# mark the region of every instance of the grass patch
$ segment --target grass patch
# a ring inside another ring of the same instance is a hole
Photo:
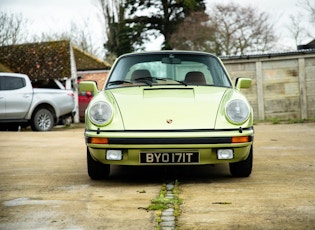
[[[286,122],[289,124],[304,123],[305,121],[305,119],[290,119]]]
[[[300,124],[310,122],[314,122],[315,120],[315,119],[283,119],[275,118],[271,118],[264,121],[267,122],[271,122],[273,124]]]
[[[279,124],[280,122],[281,121],[277,118],[271,118],[270,120],[272,124]]]

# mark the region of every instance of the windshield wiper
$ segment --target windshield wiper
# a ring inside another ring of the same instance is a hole
[[[186,82],[172,79],[170,78],[164,78],[148,77],[143,77],[141,78],[137,78],[133,81],[137,82],[146,83],[147,85],[152,86],[153,84],[151,83],[157,83],[157,80],[162,81],[164,81],[171,80],[186,86],[189,85]]]
[[[153,81],[154,83],[155,78],[151,77],[140,77],[142,78],[137,78],[133,81],[138,82],[144,83],[150,86],[152,86]]]
[[[184,81],[174,80],[174,81],[184,85],[187,86],[188,84]]]
[[[107,84],[110,85],[118,85],[127,83],[128,84],[134,84],[132,82],[123,80],[115,80],[117,81],[112,81]]]
[[[165,81],[169,80],[174,81],[178,83],[182,84],[186,86],[189,85],[184,81],[176,80],[172,78],[162,78],[157,80],[163,80]]]

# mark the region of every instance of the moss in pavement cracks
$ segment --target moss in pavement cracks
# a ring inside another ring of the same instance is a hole
[[[172,192],[174,196],[172,197],[171,198],[166,196],[167,195],[167,191],[166,184],[163,184],[160,191],[159,195],[160,196],[151,200],[151,203],[147,209],[150,210],[164,210],[171,207],[175,208],[176,205],[177,209],[182,202],[182,201],[179,197],[179,192],[178,185],[179,183],[176,179],[174,187],[172,190]]]
[[[174,196],[170,197],[167,197],[168,190],[167,189],[167,185],[163,184],[159,193],[158,197],[151,200],[151,204],[148,206],[147,210],[155,210],[157,214],[156,222],[159,224],[162,222],[161,218],[163,210],[165,210],[169,208],[173,208],[175,218],[179,216],[180,214],[180,205],[182,204],[182,200],[179,197],[179,190],[178,185],[179,187],[179,183],[176,179],[174,186],[169,192]]]

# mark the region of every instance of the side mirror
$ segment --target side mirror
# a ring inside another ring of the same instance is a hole
[[[95,97],[98,93],[98,89],[96,83],[93,81],[81,81],[79,84],[79,91],[84,92],[90,92],[91,96],[93,94]]]
[[[239,90],[242,88],[250,88],[252,81],[250,78],[237,78],[235,83],[235,87],[238,91]]]

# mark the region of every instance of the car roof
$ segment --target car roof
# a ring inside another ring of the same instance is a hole
[[[198,51],[194,51],[176,50],[163,50],[159,51],[151,51],[137,52],[124,54],[119,57],[122,58],[120,57],[137,56],[144,55],[161,54],[181,54],[202,55],[216,57],[215,55],[210,53]]]

